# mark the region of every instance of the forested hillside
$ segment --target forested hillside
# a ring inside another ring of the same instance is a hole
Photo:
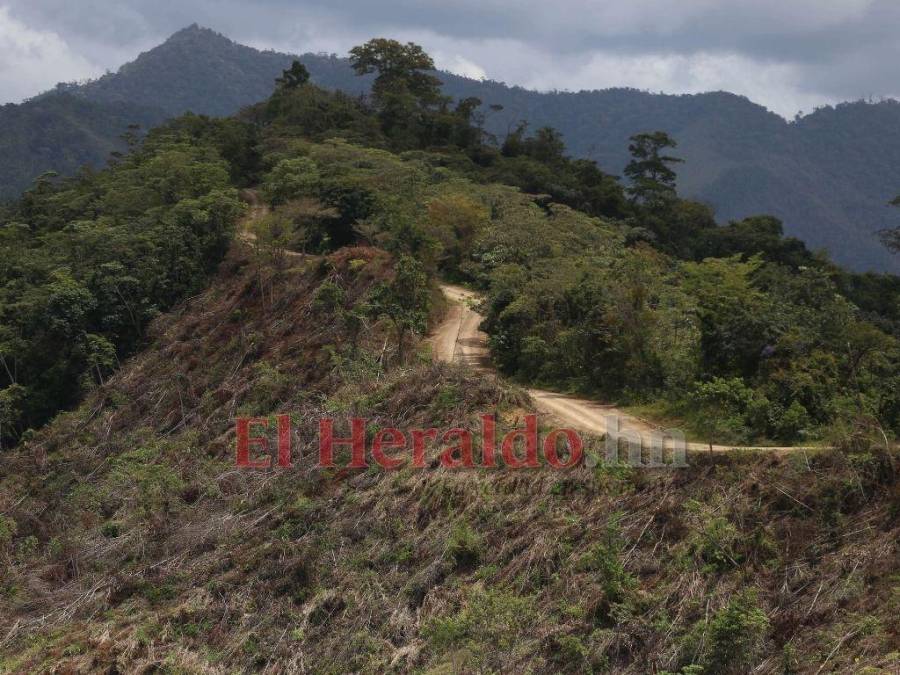
[[[620,174],[626,165],[628,138],[635,133],[663,129],[679,141],[679,154],[687,161],[678,174],[681,194],[713,204],[719,222],[765,213],[782,218],[787,232],[814,248],[825,247],[837,261],[857,270],[899,271],[900,264],[878,241],[875,231],[900,222],[900,216],[886,206],[900,185],[900,104],[889,102],[875,104],[857,103],[819,110],[791,124],[744,98],[725,93],[673,96],[621,89],[572,93],[538,93],[493,82],[478,82],[441,72],[445,93],[459,99],[477,95],[486,105],[503,105],[503,110],[485,110],[484,128],[500,141],[524,119],[535,129],[549,125],[559,130],[571,154],[594,159],[609,173]],[[125,103],[146,109],[131,114],[129,122],[156,122],[160,109],[173,116],[186,111],[224,116],[266,97],[268,84],[291,62],[292,56],[242,47],[210,31],[192,25],[123,68],[92,83],[60,88],[98,104]],[[14,150],[3,159],[5,180],[0,196],[14,196],[49,167],[69,174],[82,156],[97,165],[127,127],[120,122],[122,110],[97,113],[67,110],[69,123],[52,123],[73,131],[57,135],[38,161],[32,152],[47,119],[59,115],[60,103],[52,103],[48,95],[16,113],[26,120],[28,143],[20,142],[21,134],[0,132],[0,142]],[[346,58],[308,54],[300,58],[317,84],[355,94],[367,91],[371,79],[354,77]],[[96,131],[90,136],[77,131],[86,126]]]
[[[232,172],[226,157],[234,146],[227,122],[209,130],[222,149],[207,138],[193,138],[183,130],[166,128],[152,132],[140,148],[101,173],[86,172],[61,181],[45,176],[14,205],[0,212],[4,225],[0,230],[0,359],[3,386],[0,390],[0,444],[39,426],[78,400],[115,370],[120,361],[142,345],[145,329],[157,315],[203,287],[229,245],[233,225],[243,208],[232,185]]]
[[[97,103],[66,94],[48,96],[19,105],[10,104],[0,107],[0,185],[0,200],[15,198],[29,187],[34,179],[50,171],[71,177],[86,165],[96,168],[105,166],[112,153],[122,153],[128,151],[128,144],[122,136],[138,130],[128,127],[138,124],[144,129],[162,122],[168,117],[163,111],[125,102],[110,104]]]
[[[711,424],[723,440],[735,442],[823,440],[834,425],[863,414],[892,430],[900,423],[897,394],[894,353],[900,320],[897,277],[848,274],[785,234],[774,218],[751,218],[718,227],[709,208],[676,195],[678,161],[668,155],[675,142],[662,131],[631,138],[627,187],[590,161],[568,157],[558,131],[519,127],[498,147],[481,126],[477,100],[453,101],[440,95],[440,80],[424,72],[401,97],[386,89],[392,80],[376,79],[371,101],[312,86],[309,74],[300,63],[266,103],[246,108],[237,119],[217,120],[190,115],[153,131],[141,149],[101,172],[60,180],[47,177],[4,211],[0,354],[4,364],[3,437],[15,439],[69,405],[117,360],[137,348],[149,319],[200,285],[220,256],[237,208],[228,186],[253,184],[270,171],[263,184],[276,207],[311,180],[318,201],[291,205],[278,227],[303,231],[303,245],[322,252],[361,240],[421,257],[436,271],[477,284],[489,294],[488,319],[497,364],[509,375],[641,404],[660,404],[688,424]],[[401,153],[433,153],[428,160],[457,178],[513,186],[540,198],[508,203],[471,192],[428,208],[447,211],[444,223],[422,225],[423,174],[391,179],[417,188],[396,193],[390,183],[367,188],[339,179],[319,181],[322,170],[299,141],[284,145],[284,137],[325,141],[339,136],[349,142]],[[368,52],[354,55],[360,75],[368,78],[381,64]],[[594,217],[616,222],[616,235],[580,219]],[[553,228],[529,219],[537,207],[555,218]],[[482,214],[486,207],[503,226],[488,227]]]
[[[129,102],[147,107],[159,107],[172,117],[187,111],[225,117],[245,106],[259,102],[270,95],[274,80],[296,57],[272,51],[261,51],[235,43],[212,31],[193,25],[176,33],[159,46],[141,55],[117,71],[89,83],[71,88],[72,93],[91,101],[104,103]],[[323,80],[332,80],[337,87],[353,76],[343,60],[335,73],[327,71],[327,59],[321,59],[322,66],[317,73]]]

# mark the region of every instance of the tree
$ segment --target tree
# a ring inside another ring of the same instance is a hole
[[[413,149],[433,143],[435,117],[441,113],[431,109],[441,104],[444,109],[447,100],[440,93],[440,80],[433,75],[434,63],[421,47],[412,43],[402,44],[394,40],[378,38],[351,49],[351,64],[358,75],[377,73],[372,89],[372,96],[378,112],[378,119],[383,133],[389,138],[394,149]]]
[[[538,129],[533,138],[527,140],[527,154],[540,162],[550,165],[562,163],[565,158],[565,145],[562,139],[562,134],[557,130],[548,126]]]
[[[113,371],[117,364],[117,360],[115,347],[111,342],[101,335],[85,333],[82,337],[82,343],[81,348],[84,354],[85,366],[84,378],[89,381],[95,376],[98,383],[104,386],[104,375]]]
[[[633,182],[628,191],[634,202],[642,202],[649,205],[653,205],[670,200],[675,194],[676,174],[668,165],[683,162],[682,158],[661,154],[667,148],[675,148],[678,144],[666,132],[658,131],[656,132],[638,134],[630,138],[629,152],[633,155],[631,162],[626,166],[624,173]]]
[[[350,50],[350,62],[357,75],[377,73],[372,89],[375,100],[383,106],[406,94],[411,95],[420,106],[426,107],[441,102],[440,86],[442,82],[428,71],[434,71],[433,59],[419,46],[413,43],[402,44],[396,40],[377,38]]]
[[[489,225],[489,211],[484,205],[461,193],[453,193],[432,199],[427,205],[427,221],[428,233],[440,242],[442,249],[440,253],[441,265],[446,270],[457,270],[468,261],[474,247],[476,235]]]
[[[879,234],[885,246],[896,253],[900,253],[900,227],[882,229]],[[898,196],[890,202],[890,205],[900,207],[900,196]]]
[[[27,399],[27,390],[19,384],[14,383],[4,388],[0,388],[0,450],[4,450],[4,437],[16,439],[21,431],[20,422],[24,416],[24,409]]]
[[[280,212],[276,212],[257,219],[251,224],[250,229],[253,236],[254,250],[258,263],[269,262],[277,269],[282,269],[285,265],[289,245],[291,241],[292,229],[290,221]],[[261,290],[262,290],[262,272],[258,270]]]
[[[336,208],[326,206],[318,199],[307,197],[291,200],[280,207],[279,211],[291,224],[292,230],[289,243],[290,248],[305,253],[310,244],[320,251],[329,250],[336,245],[341,246],[349,243],[349,235],[345,236],[345,232],[336,226],[341,214]]]
[[[276,206],[285,202],[290,199],[311,194],[318,185],[320,176],[318,168],[314,161],[306,157],[298,157],[281,160],[264,179],[263,190],[272,206]]]
[[[396,331],[398,362],[403,363],[405,351],[405,337],[408,332],[421,333],[425,329],[429,308],[429,294],[427,277],[420,263],[412,256],[403,255],[396,261],[394,278],[390,282],[383,284],[376,290],[373,305],[377,314],[388,318],[393,324]]]
[[[282,76],[276,79],[276,83],[280,89],[287,90],[294,89],[309,82],[310,78],[310,74],[306,67],[298,60],[294,60],[290,68],[283,71]]]
[[[244,207],[230,183],[230,167],[218,150],[232,142],[218,134],[225,127],[238,131],[236,124],[190,116],[149,132],[141,145],[110,168],[61,181],[45,175],[24,199],[4,207],[0,235],[0,436],[4,445],[16,442],[25,430],[40,426],[59,411],[76,403],[93,380],[102,385],[121,358],[134,353],[151,318],[203,288],[227,249],[233,228]]]

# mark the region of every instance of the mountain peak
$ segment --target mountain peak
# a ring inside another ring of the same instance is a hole
[[[232,114],[243,107],[265,99],[272,92],[276,78],[289,66],[294,57],[273,52],[262,52],[251,47],[240,45],[214,30],[193,23],[174,33],[163,43],[141,54],[134,60],[122,66],[116,73],[107,75],[78,88],[80,95],[93,101],[134,103],[175,116],[190,110],[196,113],[223,116]]]
[[[213,40],[230,44],[234,44],[232,40],[221,34],[209,28],[201,26],[195,22],[186,27],[179,30],[172,34],[163,44],[175,42],[197,41],[198,39]]]

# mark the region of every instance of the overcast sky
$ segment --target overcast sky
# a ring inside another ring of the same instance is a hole
[[[536,89],[587,89],[623,86],[673,93],[726,90],[744,95],[787,117],[822,104],[861,98],[900,97],[900,0],[391,0],[152,0],[0,0],[0,102],[17,102],[61,82],[93,77],[116,68],[194,21],[245,44],[295,53],[322,51],[341,53],[375,35],[415,41],[426,47],[441,68],[474,77],[485,77]]]

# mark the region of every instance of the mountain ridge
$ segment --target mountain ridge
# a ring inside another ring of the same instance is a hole
[[[440,71],[445,93],[456,99],[477,95],[486,105],[502,104],[502,112],[486,111],[484,129],[501,139],[522,120],[528,120],[532,129],[551,125],[561,132],[571,154],[593,159],[607,172],[619,175],[628,160],[628,138],[635,133],[658,129],[667,131],[679,141],[678,154],[687,161],[679,167],[679,192],[713,206],[721,223],[766,212],[784,220],[786,233],[803,239],[811,248],[825,248],[840,263],[854,269],[900,272],[900,262],[881,246],[875,232],[900,218],[887,205],[900,183],[900,108],[898,102],[851,103],[822,107],[792,123],[741,95],[724,92],[693,94],[655,94],[627,88],[565,92],[538,92],[489,80],[475,80]],[[271,92],[273,79],[297,57],[307,66],[315,83],[355,95],[366,93],[370,79],[356,77],[345,58],[312,54],[298,56],[244,46],[212,30],[192,24],[113,73],[84,84],[58,86],[56,90],[100,105],[125,103],[160,110],[171,116],[187,111],[222,116],[265,98]],[[13,197],[41,172],[33,169],[17,180],[11,175],[1,196]],[[59,171],[71,174],[76,167],[69,158],[86,155],[63,147]],[[115,145],[123,129],[111,130],[106,145]],[[39,124],[23,136],[40,136]]]

